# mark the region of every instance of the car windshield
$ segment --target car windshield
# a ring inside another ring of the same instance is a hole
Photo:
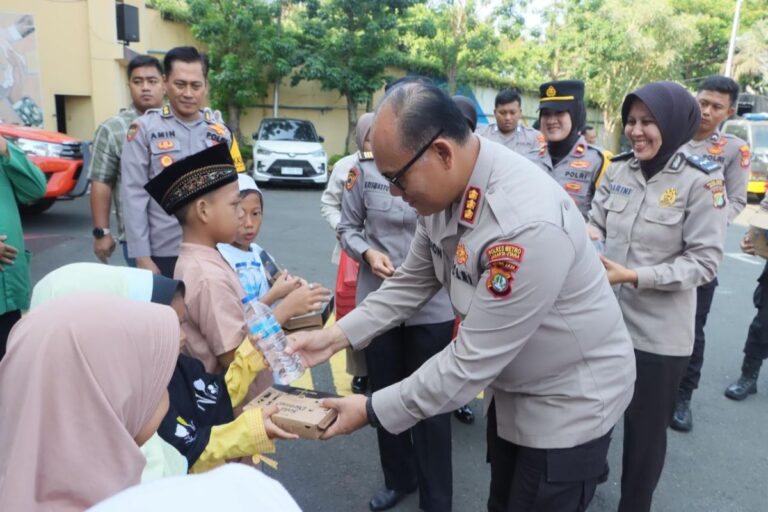
[[[754,143],[753,152],[757,154],[768,154],[768,125],[758,125],[753,128]]]
[[[310,122],[297,120],[285,119],[277,119],[263,122],[260,129],[258,139],[272,141],[288,141],[317,142],[318,138],[314,128]]]

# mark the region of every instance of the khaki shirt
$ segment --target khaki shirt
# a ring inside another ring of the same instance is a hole
[[[508,441],[533,448],[569,448],[605,435],[615,424],[632,398],[636,367],[631,342],[601,262],[587,236],[583,219],[561,187],[525,158],[496,143],[480,138],[480,151],[471,178],[461,198],[444,211],[419,219],[410,251],[396,273],[338,324],[356,348],[409,317],[444,286],[461,321],[455,342],[430,359],[412,376],[373,394],[373,408],[388,432],[400,433],[424,418],[456,409],[470,401],[485,386],[495,401],[499,436]]]
[[[392,196],[389,192],[390,185],[378,171],[371,155],[366,160],[359,156],[349,171],[344,187],[341,219],[337,227],[341,245],[348,255],[360,263],[356,292],[356,304],[360,303],[372,292],[378,289],[384,281],[375,275],[362,256],[369,249],[374,249],[387,255],[395,269],[402,265],[408,252],[416,230],[418,213],[401,198]],[[422,325],[453,321],[454,317],[447,291],[441,290],[411,317],[405,321],[405,325]]]
[[[616,285],[615,290],[636,349],[660,355],[687,356],[692,353],[694,338],[694,321],[696,302],[696,287],[714,279],[723,256],[723,246],[728,212],[723,176],[720,170],[707,172],[692,164],[682,151],[670,159],[665,168],[646,182],[636,158],[629,158],[613,162],[606,172],[595,196],[590,214],[590,222],[605,234],[605,257],[638,272],[638,287],[628,284]]]
[[[125,220],[125,232],[129,256],[134,258],[151,256],[170,257],[178,255],[181,241],[181,228],[175,216],[168,215],[157,202],[151,198],[143,186],[172,163],[216,144],[225,143],[231,147],[232,139],[229,129],[217,120],[219,116],[208,109],[202,111],[198,120],[192,123],[185,123],[175,116],[167,104],[161,109],[150,109],[133,123],[128,131],[123,148],[121,163],[122,184],[121,191]]]
[[[703,156],[721,165],[723,171],[728,202],[728,222],[731,223],[746,206],[747,198],[747,188],[750,169],[750,149],[748,143],[733,135],[716,132],[707,139],[699,141],[691,140],[683,148],[686,152]]]
[[[555,165],[552,164],[551,157],[547,151],[545,146],[539,154],[539,162],[566,191],[570,196],[586,220],[598,184],[605,161],[602,152],[598,149],[587,144],[583,136],[577,140],[572,150]]]
[[[501,144],[535,162],[538,160],[538,156],[541,149],[546,143],[543,136],[538,130],[519,124],[515,130],[509,134],[502,133],[498,128],[496,123],[478,127],[475,133],[480,136]]]

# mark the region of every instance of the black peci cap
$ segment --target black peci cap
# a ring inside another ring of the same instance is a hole
[[[207,193],[217,189],[229,183],[237,181],[238,177],[229,149],[226,144],[217,144],[209,148],[191,155],[168,166],[158,175],[150,180],[144,187],[153,199],[159,203],[166,213],[171,215],[185,205]]]

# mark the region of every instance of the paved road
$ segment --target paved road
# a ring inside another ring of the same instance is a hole
[[[727,252],[707,330],[709,342],[701,386],[694,398],[695,429],[690,435],[670,431],[667,465],[656,495],[654,511],[768,512],[768,380],[762,379],[761,393],[740,404],[723,398],[723,390],[739,373],[743,340],[753,313],[751,293],[764,262],[738,254],[738,240],[745,228],[733,225],[728,231]],[[279,471],[267,470],[288,488],[306,512],[367,511],[367,499],[382,484],[373,429],[367,428],[355,435],[322,443],[307,441],[280,444],[278,451]],[[329,263],[335,237],[319,215],[319,190],[270,189],[266,191],[264,227],[258,241],[288,269],[332,288],[336,269]],[[35,281],[62,264],[78,261],[96,261],[91,252],[90,221],[87,198],[59,203],[43,215],[24,219],[29,249],[35,252],[31,272]],[[481,417],[473,427],[453,422],[454,511],[461,512],[484,511],[490,472],[485,463],[484,422]],[[619,495],[621,425],[616,428],[610,458],[612,473],[608,482],[599,487],[590,511],[603,512],[615,510]],[[314,370],[302,382],[314,389],[347,393],[349,382],[343,371],[343,355]],[[411,495],[393,510],[401,512],[418,510],[418,496]],[[480,402],[471,404],[480,413]],[[123,264],[119,255],[113,263]]]

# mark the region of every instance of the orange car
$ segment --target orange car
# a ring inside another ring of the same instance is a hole
[[[47,190],[43,199],[25,207],[26,211],[38,213],[50,208],[57,199],[70,199],[84,194],[87,189],[87,174],[84,170],[83,152],[84,144],[79,139],[60,133],[47,131],[37,128],[0,123],[0,134],[23,150],[29,158],[45,173],[47,181]]]

